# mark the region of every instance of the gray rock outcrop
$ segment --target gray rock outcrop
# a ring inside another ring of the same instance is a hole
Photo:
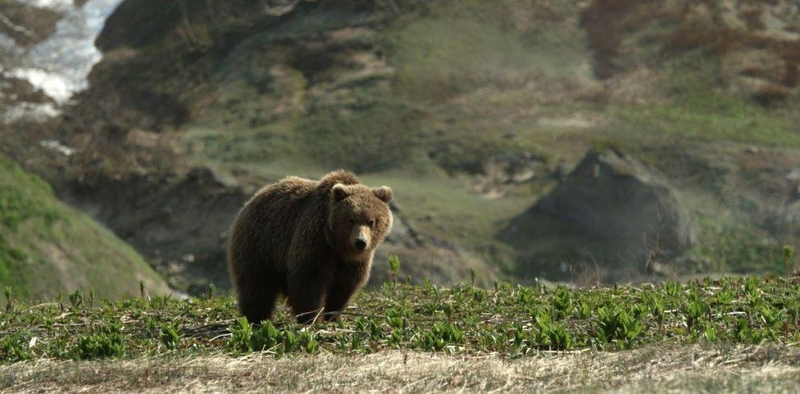
[[[590,152],[570,175],[549,194],[542,198],[535,206],[542,212],[562,218],[590,237],[603,239],[635,249],[639,247],[646,248],[658,247],[667,253],[681,253],[695,242],[694,223],[690,212],[684,205],[676,192],[663,177],[631,158],[622,156],[612,150],[601,154]]]
[[[564,180],[526,212],[514,219],[499,236],[521,251],[531,274],[536,272],[537,267],[551,265],[557,260],[562,272],[565,266],[573,266],[576,260],[588,260],[606,267],[603,271],[613,280],[613,271],[626,267],[630,271],[630,266],[645,268],[645,260],[656,255],[672,258],[681,254],[696,242],[696,225],[690,210],[685,206],[677,192],[664,177],[637,161],[612,150],[600,153],[590,152]]]

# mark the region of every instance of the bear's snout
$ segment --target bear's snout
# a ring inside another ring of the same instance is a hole
[[[356,226],[354,233],[355,237],[353,239],[352,245],[357,251],[362,251],[366,250],[369,246],[371,235],[370,228],[367,226]]]

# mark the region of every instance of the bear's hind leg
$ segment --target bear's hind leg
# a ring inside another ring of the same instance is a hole
[[[272,320],[274,316],[275,305],[279,294],[277,289],[263,289],[255,294],[251,294],[247,296],[240,295],[238,300],[240,312],[245,316],[250,323],[259,323],[265,320]]]
[[[259,323],[264,320],[273,320],[276,303],[281,292],[281,284],[275,278],[279,276],[273,272],[256,271],[246,275],[238,276],[237,290],[238,306],[241,313],[247,318],[250,323]]]

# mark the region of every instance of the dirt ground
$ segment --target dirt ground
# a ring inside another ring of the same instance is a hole
[[[221,355],[198,357],[162,357],[132,360],[77,362],[35,361],[0,367],[0,389],[5,393],[32,392],[135,392],[146,393],[188,392],[383,392],[604,392],[633,393],[648,392],[745,392],[792,393],[800,391],[800,348],[795,344],[781,346],[761,346],[699,345],[673,346],[655,345],[631,351],[611,352],[582,351],[566,353],[544,352],[520,359],[506,360],[500,354],[477,356],[452,355],[391,351],[360,356],[320,355],[275,359],[269,354],[263,353],[237,358]]]

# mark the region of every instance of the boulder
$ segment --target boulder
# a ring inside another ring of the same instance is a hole
[[[622,156],[611,150],[601,154],[590,152],[567,178],[535,205],[542,212],[564,219],[589,236],[627,245],[634,248],[639,246],[648,248],[658,246],[661,250],[672,253],[681,253],[695,242],[694,222],[689,210],[685,207],[675,190],[668,183],[666,179],[633,159]]]
[[[584,259],[607,267],[604,272],[612,271],[623,266],[645,268],[646,260],[657,256],[676,257],[696,242],[696,225],[690,210],[683,203],[679,195],[663,176],[639,162],[614,150],[609,150],[601,153],[590,151],[571,173],[530,209],[512,220],[500,237],[521,250],[531,270],[555,261],[562,271],[573,266],[576,260]]]

